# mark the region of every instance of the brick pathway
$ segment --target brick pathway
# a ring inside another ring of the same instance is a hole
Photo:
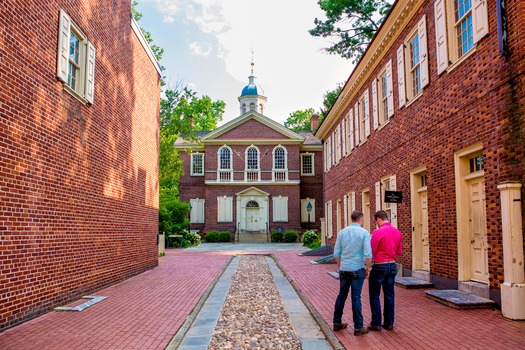
[[[370,332],[369,334],[358,337],[353,336],[353,328],[350,297],[345,306],[343,320],[349,323],[349,328],[335,333],[347,349],[355,348],[364,349],[525,349],[525,322],[510,321],[503,318],[499,310],[486,309],[470,310],[457,310],[444,306],[425,297],[423,290],[408,290],[395,286],[396,306],[395,331]],[[275,255],[293,282],[298,287],[328,324],[332,326],[333,308],[340,283],[326,272],[337,270],[335,265],[313,265],[307,262],[313,257],[301,257],[292,252],[276,252]],[[371,318],[368,296],[368,284],[365,280],[362,296],[364,324],[368,324]]]
[[[232,252],[196,252],[177,250],[168,250],[166,257],[160,259],[159,267],[93,294],[107,296],[107,299],[82,312],[52,312],[0,333],[0,349],[163,349],[184,322],[210,284],[230,259]],[[506,321],[499,310],[455,310],[425,298],[423,290],[408,290],[396,287],[396,331],[373,332],[360,337],[353,337],[352,327],[336,333],[345,348],[378,349],[525,349],[525,322]],[[338,290],[338,281],[326,273],[335,270],[335,265],[314,265],[307,263],[313,257],[298,257],[296,251],[276,251],[275,255],[293,281],[331,327],[333,307]],[[365,322],[370,322],[367,282],[365,282],[362,299]],[[351,309],[349,299],[343,318],[351,324]]]
[[[52,312],[0,333],[0,349],[164,349],[197,303],[212,281],[228,262],[230,256],[216,253],[185,253],[180,250],[169,249],[165,257],[159,259],[159,267],[93,294],[109,297],[107,299],[81,312]]]

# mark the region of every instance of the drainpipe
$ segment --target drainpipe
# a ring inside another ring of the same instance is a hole
[[[502,313],[504,317],[514,320],[525,320],[525,284],[523,238],[522,223],[521,192],[521,184],[518,182],[504,182],[497,186],[500,191],[502,222],[504,273],[504,282],[501,287],[501,293]]]

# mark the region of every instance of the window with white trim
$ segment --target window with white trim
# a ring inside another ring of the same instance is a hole
[[[315,175],[314,162],[314,154],[312,153],[301,153],[301,176],[313,176]]]
[[[407,60],[408,66],[407,93],[407,97],[409,101],[422,92],[421,75],[421,69],[419,37],[417,31],[409,38],[407,48],[407,52],[409,59]]]
[[[95,68],[96,48],[88,41],[87,37],[73,21],[65,11],[61,10],[60,13],[59,36],[58,43],[57,77],[64,83],[65,90],[90,104],[94,103],[94,88]]]
[[[218,162],[217,177],[218,181],[226,182],[234,180],[233,179],[232,151],[231,148],[225,145],[218,149]]]
[[[205,201],[206,200],[197,198],[198,199],[190,199],[190,207],[191,205],[190,214],[190,223],[204,223],[205,221],[205,214],[204,216],[205,210]]]
[[[273,198],[272,196],[273,218],[273,222],[288,222],[288,197],[282,196],[274,196]]]
[[[259,153],[259,149],[255,146],[252,145],[246,149],[245,160],[246,158],[245,167],[245,181],[260,181]]]
[[[437,69],[439,74],[445,71],[449,65],[455,63],[474,49],[477,43],[489,33],[488,20],[488,5],[486,0],[435,0],[434,5],[437,56]]]
[[[359,135],[358,133],[359,143],[363,143],[370,134],[369,106],[369,97],[368,99],[369,92],[368,88],[361,97],[359,101],[358,115],[359,121]]]
[[[287,181],[288,178],[287,173],[288,172],[287,167],[287,153],[284,147],[279,145],[274,148],[273,153],[273,181]]]
[[[191,156],[191,176],[203,176],[204,174],[204,153],[192,153]]]
[[[385,203],[385,191],[396,191],[396,175],[390,175],[392,176],[383,177],[380,182],[376,182],[376,210],[384,210],[388,215],[390,221],[393,225],[397,227],[397,203]]]

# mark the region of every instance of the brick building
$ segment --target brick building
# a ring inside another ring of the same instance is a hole
[[[404,233],[404,253],[399,261],[403,267],[403,274],[431,281],[439,288],[459,289],[490,298],[502,306],[504,316],[515,319],[525,318],[525,287],[523,257],[523,189],[525,170],[524,72],[525,68],[525,2],[516,0],[500,1],[462,0],[397,0],[348,80],[341,94],[315,135],[324,141],[324,159],[325,239],[334,242],[336,232],[349,223],[349,213],[354,209],[364,210],[367,229],[374,229],[373,215],[376,210],[387,210],[393,223]],[[402,203],[389,203],[384,192],[394,190],[402,192]]]
[[[216,230],[229,230],[238,242],[266,242],[269,238],[269,233],[279,229],[293,229],[300,233],[309,228],[320,229],[319,215],[322,211],[322,146],[320,141],[313,136],[311,130],[295,132],[263,115],[266,99],[261,88],[255,84],[252,70],[248,85],[243,89],[239,99],[241,116],[214,130],[199,132],[199,142],[189,143],[179,137],[174,147],[179,148],[184,167],[184,174],[180,180],[180,195],[182,200],[190,203],[191,207],[190,217],[191,229],[204,233]],[[313,117],[311,128],[316,128],[317,117]],[[311,205],[310,223],[307,208]]]
[[[0,322],[0,330],[36,316],[103,287],[140,273],[157,265],[158,189],[158,124],[160,89],[160,70],[136,23],[130,19],[130,0],[106,1],[87,0],[71,1],[48,1],[6,0],[0,7]]]

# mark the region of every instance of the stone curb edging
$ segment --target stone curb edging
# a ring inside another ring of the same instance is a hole
[[[204,305],[204,304],[209,297],[218,282],[235,257],[236,256],[232,255],[220,272],[217,275],[210,285],[206,290],[193,309],[186,319],[186,320],[173,337],[165,348],[165,350],[176,350],[181,344],[186,334],[197,317]]]
[[[299,297],[307,308],[315,321],[321,330],[325,334],[326,339],[335,350],[344,350],[346,349],[336,336],[332,331],[330,327],[317,311],[314,307],[302,292],[296,284],[290,277],[279,261],[277,257],[272,253],[271,256],[277,265],[291,285],[296,292]]]

